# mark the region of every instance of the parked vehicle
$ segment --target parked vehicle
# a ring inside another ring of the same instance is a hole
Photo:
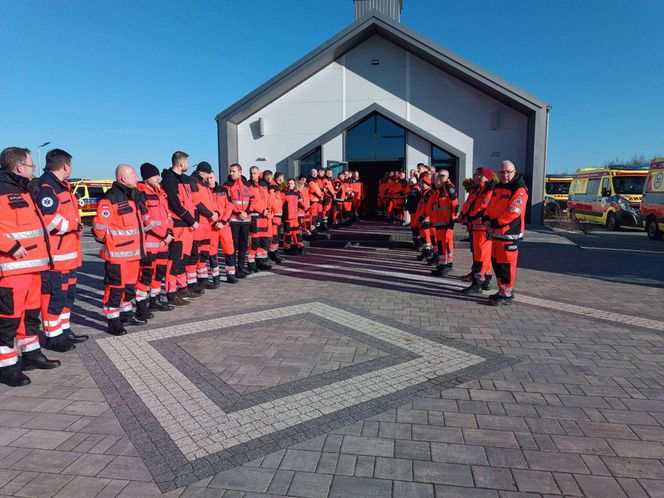
[[[74,195],[78,199],[79,207],[79,212],[82,219],[93,217],[96,213],[97,205],[99,201],[103,196],[105,192],[111,188],[114,180],[86,180],[80,179],[71,181]]]
[[[550,217],[559,215],[567,209],[567,205],[569,190],[573,177],[569,175],[548,174],[545,180],[545,197],[544,202],[545,212],[545,216]]]
[[[644,185],[648,171],[648,166],[610,166],[602,168],[590,168],[580,169],[573,176],[568,198],[568,215],[571,221],[581,220],[604,224],[611,230],[616,230],[621,226],[641,226],[640,204],[642,199]]]
[[[644,193],[640,208],[644,226],[649,238],[653,240],[661,240],[664,236],[664,158],[660,158],[652,161],[644,187]]]

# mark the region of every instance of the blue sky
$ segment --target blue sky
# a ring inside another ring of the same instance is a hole
[[[0,5],[0,59],[4,71],[0,83],[0,147],[17,145],[35,148],[45,140],[74,154],[75,175],[96,178],[108,177],[119,161],[137,165],[147,161],[166,167],[173,149],[188,151],[193,161],[217,163],[215,115],[353,21],[352,0],[208,0],[1,0]],[[664,55],[661,22],[664,17],[664,2],[655,0],[475,0],[463,3],[446,0],[404,0],[402,23],[552,104],[548,172],[559,172],[599,164],[616,157],[628,159],[634,154],[664,154]]]

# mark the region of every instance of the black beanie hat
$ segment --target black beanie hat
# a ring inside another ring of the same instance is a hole
[[[208,173],[212,173],[212,169],[211,165],[207,162],[203,161],[197,164],[196,170],[197,172]]]
[[[154,176],[159,176],[160,174],[159,169],[154,165],[150,163],[143,163],[140,167],[141,176],[144,181]]]

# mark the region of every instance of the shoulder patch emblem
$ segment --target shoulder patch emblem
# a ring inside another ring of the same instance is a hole
[[[49,208],[53,206],[54,204],[54,202],[52,198],[50,197],[43,197],[41,201],[41,205],[46,208]]]
[[[101,213],[102,217],[108,218],[109,216],[110,218],[110,211],[106,209],[103,209]]]
[[[522,200],[520,197],[516,199],[515,204],[519,204],[518,205],[522,204]]]

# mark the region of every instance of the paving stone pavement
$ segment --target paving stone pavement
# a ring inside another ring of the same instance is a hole
[[[458,293],[459,281],[428,277],[428,268],[415,261],[413,252],[363,249],[312,249],[309,254],[236,286],[211,292],[186,309],[160,314],[146,327],[136,328],[119,341],[100,331],[101,262],[94,257],[94,244],[86,238],[86,262],[81,275],[80,303],[75,310],[77,329],[94,335],[89,343],[69,354],[48,354],[63,360],[63,366],[50,372],[30,371],[33,384],[21,389],[0,388],[0,496],[149,496],[161,494],[152,455],[178,440],[176,429],[147,418],[140,408],[149,393],[138,388],[124,392],[133,371],[145,367],[145,378],[166,372],[183,384],[160,393],[159,400],[203,393],[198,402],[208,399],[215,388],[218,398],[191,415],[195,421],[223,409],[253,410],[257,406],[311,391],[316,393],[341,382],[354,387],[338,394],[351,408],[363,396],[361,379],[391,369],[404,372],[393,384],[400,388],[412,363],[436,344],[451,356],[440,356],[439,366],[475,357],[489,367],[446,377],[446,385],[409,395],[406,401],[381,410],[380,399],[339,426],[312,423],[306,430],[288,433],[274,451],[245,452],[229,470],[190,468],[188,476],[207,474],[203,478],[166,492],[166,496],[481,496],[494,497],[539,496],[664,497],[664,385],[662,342],[664,258],[661,254],[634,254],[626,265],[624,253],[585,251],[573,245],[523,243],[517,288],[524,297],[543,300],[536,306],[523,301],[508,308],[495,309]],[[237,390],[214,370],[225,360],[213,361],[224,353],[232,334],[244,334],[254,359],[266,357],[271,345],[259,343],[273,337],[284,357],[303,361],[301,370],[257,391]],[[344,361],[326,367],[322,339],[341,347]],[[104,351],[123,349],[130,356],[114,358],[116,362],[131,360],[120,373]],[[465,274],[470,262],[467,250],[459,249],[454,273]],[[567,309],[556,302],[612,312],[617,316]],[[260,311],[262,323],[250,323],[253,310],[271,310],[270,323]],[[151,345],[159,359],[140,357],[142,344]],[[279,331],[291,331],[293,343]],[[224,326],[230,319],[245,325]],[[570,268],[558,268],[562,257]],[[184,397],[179,406],[192,406]]]

